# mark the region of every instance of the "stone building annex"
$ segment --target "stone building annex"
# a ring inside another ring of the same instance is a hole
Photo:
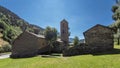
[[[77,45],[68,49],[66,49],[63,53],[64,56],[70,56],[77,55],[88,54],[92,54],[102,52],[108,51],[113,49],[114,45],[113,42],[114,44],[113,37],[114,39],[113,34],[113,32],[111,28],[98,24],[93,27],[84,32],[85,42],[86,43],[82,43],[79,45]]]
[[[63,53],[64,56],[68,56],[77,55],[86,54],[87,52],[87,54],[96,52],[100,52],[105,51],[112,50],[114,45],[113,38],[113,33],[112,29],[106,26],[100,25],[99,24],[91,28],[84,32],[85,39],[85,43],[82,43],[79,45],[74,46],[70,48],[71,47],[67,46],[69,43],[69,34],[68,30],[69,30],[68,26],[68,22],[66,20],[62,20],[60,23],[61,38],[57,40],[56,40],[59,44],[60,45],[56,45],[56,47],[51,50],[54,52],[59,52]],[[34,56],[39,54],[43,54],[49,51],[50,46],[47,45],[47,41],[46,41],[44,36],[42,35],[38,35],[28,32],[27,33],[26,31],[22,33],[14,42],[12,48],[12,52],[11,57],[27,57]]]

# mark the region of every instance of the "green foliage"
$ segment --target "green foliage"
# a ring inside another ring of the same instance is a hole
[[[45,32],[44,32],[46,40],[50,41],[53,42],[51,41],[56,41],[57,37],[57,30],[54,28],[52,28],[48,26],[47,28],[46,26]]]
[[[7,40],[8,42],[12,43],[13,40],[22,32],[20,28],[19,27],[15,27],[5,23],[3,20],[2,22],[0,18],[0,27],[4,30],[3,33],[3,39]]]
[[[12,26],[8,28],[4,31],[3,36],[4,34],[3,38],[7,40],[7,41],[11,43],[22,31],[17,27],[12,27]],[[20,32],[18,31],[16,30],[20,30]],[[15,28],[16,28],[16,29],[15,30]]]
[[[115,51],[112,52],[112,54],[95,55],[82,55],[78,56],[66,57],[56,56],[58,57],[54,56],[48,56],[47,58],[38,56],[36,57],[29,58],[13,59],[9,58],[0,60],[0,68],[119,68],[120,66],[120,46],[114,46],[116,47]]]
[[[115,22],[109,26],[114,30],[114,32],[115,36],[114,34],[115,40],[117,37],[118,43],[119,44],[120,35],[119,37],[120,30],[119,32],[120,26],[120,6],[116,4],[116,6],[115,4],[112,8],[113,16],[112,17],[114,21],[115,19]]]
[[[119,7],[117,5],[113,5],[115,6],[112,6],[112,12],[115,13],[115,12]]]
[[[26,31],[31,32],[35,33],[33,32],[35,31],[31,28],[27,27],[26,30]]]
[[[43,29],[38,26],[32,25],[27,22],[26,21],[22,19],[18,16],[9,10],[1,6],[0,7],[0,30],[3,30],[2,34],[3,32],[3,39],[9,42],[9,43],[13,43],[11,42],[20,34],[25,30],[32,32],[36,32],[34,30],[34,28],[36,28],[40,31],[42,31],[39,33],[43,33],[43,30],[45,29]]]
[[[10,52],[12,47],[11,46],[10,44],[7,44],[0,47],[0,53],[6,52]]]
[[[10,47],[12,46],[8,44],[6,45],[5,45],[2,47],[5,53],[6,52],[10,52],[12,47]]]
[[[4,50],[1,46],[0,48],[0,53],[3,53],[4,51]]]
[[[16,26],[17,25],[18,26],[22,26],[23,25],[23,21],[21,20],[17,20]]]
[[[115,19],[115,21],[119,19],[120,19],[120,6],[114,13],[112,17],[114,21]]]
[[[16,26],[12,26],[10,23],[11,21],[10,20],[12,19],[8,18],[11,16],[7,15],[6,15],[2,13],[0,13],[0,18],[1,16],[0,21],[0,29],[3,29],[3,39],[9,42],[9,43],[13,43],[12,42],[21,32],[22,34],[22,29],[21,31],[20,27]]]
[[[0,28],[4,29],[5,30],[10,27],[5,23],[5,22],[0,19]]]
[[[79,39],[76,35],[73,42],[75,44],[73,45],[78,45],[79,43]]]
[[[108,27],[115,28],[116,28],[116,31],[119,27],[120,29],[120,20],[118,20],[116,21]]]
[[[116,27],[119,28],[120,28],[120,19],[119,19],[114,23],[116,23]]]
[[[54,28],[52,28],[48,26],[48,28],[47,26],[44,33],[45,37],[45,38],[48,42],[48,46],[49,44],[51,48],[49,49],[49,53],[51,53],[51,49],[55,46],[53,46],[54,41],[55,43],[57,39],[57,34],[58,34],[56,29]]]

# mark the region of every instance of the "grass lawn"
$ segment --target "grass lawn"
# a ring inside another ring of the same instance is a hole
[[[30,58],[14,59],[9,58],[0,60],[0,68],[120,68],[120,46],[115,46],[116,49],[114,51],[106,53],[95,55],[84,55],[69,57],[45,57],[47,58],[43,57],[45,58],[39,56]]]

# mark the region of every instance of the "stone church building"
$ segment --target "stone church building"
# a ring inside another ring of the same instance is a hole
[[[30,32],[24,31],[23,33],[18,36],[19,37],[15,39],[12,45],[12,52],[11,56],[12,58],[27,57],[34,56],[38,54],[43,54],[49,51],[50,50],[50,46],[47,45],[47,41],[46,41],[44,36],[42,35],[38,35]],[[60,24],[61,24],[61,39],[57,39],[56,42],[56,44],[59,44],[57,45],[55,45],[53,49],[52,48],[52,52],[62,52],[62,50],[63,50],[65,45],[68,45],[68,39],[69,41],[68,34],[68,22],[66,20],[62,20]]]

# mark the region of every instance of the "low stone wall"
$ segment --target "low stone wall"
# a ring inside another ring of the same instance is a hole
[[[63,51],[63,56],[73,56],[78,55],[91,54],[103,52],[108,51],[114,49],[110,47],[111,48],[104,46],[90,46],[84,43],[82,43],[82,44],[71,47],[70,47]]]
[[[60,42],[56,42],[53,44],[52,53],[62,53],[63,49],[64,49],[64,45],[59,43]]]
[[[18,54],[11,54],[10,57],[13,58],[23,58],[32,57],[37,55],[37,52],[32,52],[34,53],[30,53]]]
[[[44,55],[50,54],[51,52],[51,46],[49,45],[47,46],[42,48],[38,50],[38,54],[41,55],[43,54]]]
[[[81,44],[79,45],[78,45],[68,48],[67,49],[63,51],[63,56],[73,56],[78,55],[87,54],[91,53],[91,51],[90,47],[85,44]]]

